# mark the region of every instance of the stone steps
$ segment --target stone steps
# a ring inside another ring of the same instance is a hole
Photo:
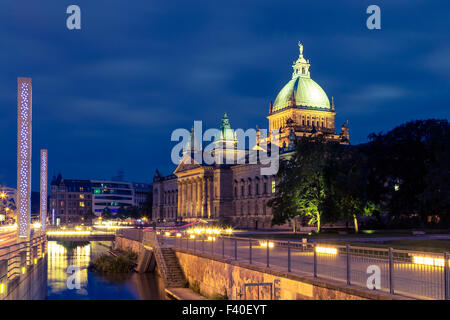
[[[185,286],[186,282],[184,275],[178,262],[178,260],[175,254],[171,248],[161,248],[160,250],[162,258],[165,262],[158,264],[162,267],[164,265],[164,270],[166,286],[171,287],[176,287],[180,288]]]

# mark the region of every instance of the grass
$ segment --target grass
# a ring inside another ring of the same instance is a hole
[[[301,241],[303,237],[312,240],[320,240],[320,243],[326,243],[338,245],[344,245],[348,244],[353,246],[379,248],[387,248],[391,247],[395,249],[404,250],[431,252],[437,253],[450,252],[450,241],[446,240],[403,239],[398,239],[390,241],[378,241],[370,242],[352,241],[352,238],[357,238],[374,239],[386,237],[413,237],[412,230],[374,230],[369,232],[362,231],[356,234],[349,230],[347,234],[340,234],[336,231],[327,231],[316,234],[314,233],[310,235],[306,234],[282,233],[272,232],[274,233],[265,233],[243,234],[236,232],[233,236],[260,239],[280,240],[285,241],[290,240]],[[427,235],[432,234],[449,234],[449,230],[432,230],[424,230]]]
[[[404,250],[420,251],[438,253],[450,252],[450,241],[444,240],[420,240],[406,239],[404,240],[397,240],[389,241],[382,243],[353,242],[349,241],[325,241],[325,243],[340,245],[348,244],[354,246],[364,247],[381,248],[388,248],[390,247],[395,249]]]
[[[261,239],[282,240],[295,240],[300,241],[304,238],[311,239],[327,239],[331,238],[336,239],[343,238],[341,239],[362,238],[371,238],[369,239],[384,237],[409,237],[413,236],[412,231],[414,230],[363,230],[356,234],[355,234],[353,230],[348,230],[345,234],[341,234],[334,230],[332,231],[324,231],[320,233],[305,234],[299,233],[280,233],[276,232],[270,233],[241,234],[241,232],[235,232],[233,236]],[[428,234],[450,234],[450,230],[423,230]]]

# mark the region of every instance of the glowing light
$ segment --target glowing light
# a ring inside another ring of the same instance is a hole
[[[268,245],[269,247],[270,248],[274,248],[274,243],[272,242],[262,241],[261,243],[260,241],[260,246],[266,248],[267,248]]]
[[[165,234],[164,235],[168,237],[172,235],[171,234],[170,232],[165,232]]]
[[[93,233],[90,231],[51,231],[47,232],[47,235],[90,235]]]
[[[213,237],[209,236],[208,239],[208,241],[216,241],[216,237]]]
[[[316,251],[317,253],[326,254],[337,255],[337,250],[336,248],[328,247],[316,247]]]
[[[37,264],[37,258],[34,258],[34,264]]]
[[[232,228],[228,228],[224,231],[229,234],[233,233],[233,229]]]
[[[195,239],[195,235],[191,234],[190,237],[191,239]]]
[[[181,237],[183,235],[181,233],[177,233],[176,236],[177,237]]]
[[[444,267],[445,261],[443,258],[438,258],[422,256],[413,256],[413,263],[416,264],[432,266]]]
[[[48,159],[48,151],[45,149],[41,149],[41,155],[40,176],[41,180],[40,181],[40,210],[41,224],[41,228],[44,232],[46,228],[47,200],[47,181]]]
[[[5,284],[1,283],[0,286],[0,294],[3,294],[5,291]]]
[[[22,267],[21,272],[23,274],[27,273],[26,272],[26,268],[24,267]]]
[[[17,209],[18,231],[18,236],[21,238],[29,238],[30,232],[30,215],[31,183],[31,128],[32,106],[32,82],[31,78],[18,78],[18,123],[17,156]]]
[[[33,223],[33,227],[34,229],[38,229],[41,228],[41,223],[39,222],[35,222],[37,223]]]

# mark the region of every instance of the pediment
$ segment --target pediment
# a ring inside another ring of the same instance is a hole
[[[174,174],[185,171],[187,171],[198,168],[202,167],[202,165],[195,160],[191,155],[186,154],[186,155],[183,156],[179,164],[176,169],[175,168]]]

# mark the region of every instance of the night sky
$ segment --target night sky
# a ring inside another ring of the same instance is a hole
[[[344,120],[349,120],[351,144],[364,143],[371,132],[387,131],[408,120],[449,117],[450,97],[450,36],[449,1],[412,0],[380,1],[326,1],[314,0],[228,1],[70,0],[1,0],[0,5],[0,134],[2,145],[0,161],[0,183],[16,187],[17,76],[33,77],[33,191],[39,191],[39,148],[49,148],[49,175],[61,172],[65,178],[109,179],[122,169],[126,180],[150,182],[157,167],[164,174],[170,174],[175,167],[170,160],[170,150],[176,143],[170,141],[171,132],[177,128],[191,129],[194,120],[204,120],[204,128],[217,127],[224,112],[228,112],[232,128],[266,128],[269,103],[291,78],[292,64],[298,57],[298,40],[304,43],[304,54],[311,62],[311,77],[335,100],[337,132]],[[80,5],[82,14],[82,30],[71,31],[66,28],[66,8],[72,4]],[[381,7],[381,30],[367,30],[365,9],[373,3]]]

